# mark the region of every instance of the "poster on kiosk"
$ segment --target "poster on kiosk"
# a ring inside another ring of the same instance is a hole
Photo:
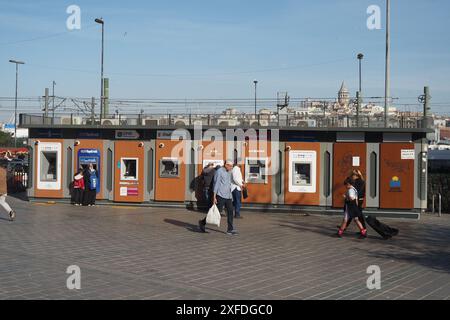
[[[97,182],[98,180],[96,191],[98,194],[100,191],[100,161],[101,157],[100,150],[96,149],[80,149],[78,152],[78,168],[82,167],[85,171],[89,166],[91,163],[96,171],[97,179]]]

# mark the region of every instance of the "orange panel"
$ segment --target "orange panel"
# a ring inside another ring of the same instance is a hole
[[[73,160],[74,172],[76,172],[78,163],[78,151],[81,149],[96,149],[100,151],[101,156],[100,161],[101,161],[99,170],[100,174],[100,191],[97,195],[97,199],[104,199],[103,193],[104,189],[103,176],[104,175],[106,170],[102,166],[104,159],[103,160],[104,155],[103,144],[103,140],[80,140],[79,139],[80,143],[79,145],[74,147],[74,158]]]
[[[334,146],[333,173],[333,207],[340,208],[344,206],[344,195],[346,191],[345,187],[343,184],[344,180],[348,177],[353,169],[360,169],[364,177],[366,177],[366,143],[335,143]],[[359,157],[360,166],[353,166],[353,161],[355,157]]]
[[[402,150],[414,150],[414,144],[408,143],[385,143],[381,145],[380,164],[380,208],[385,209],[414,209],[414,159],[408,159],[402,160]]]
[[[196,178],[197,183],[195,183],[196,188],[195,193],[197,200],[203,200],[203,184],[201,180],[201,175],[203,170],[205,166],[205,162],[220,162],[220,161],[224,162],[228,157],[226,150],[226,141],[203,141],[200,145],[204,147],[197,150],[197,160],[198,158],[197,169],[198,175]]]
[[[290,142],[286,145],[291,147],[291,151],[316,151],[317,155],[316,168],[316,193],[295,193],[289,192],[289,168],[290,166],[289,151],[286,151],[285,164],[284,168],[285,172],[285,179],[284,183],[285,189],[285,204],[298,205],[309,205],[311,206],[320,205],[320,143],[308,143],[294,142]]]
[[[139,145],[143,142],[137,141],[115,141],[115,148],[114,167],[115,172],[114,191],[114,201],[119,202],[139,203],[144,201],[144,179],[146,178],[144,170],[144,158],[145,156],[144,147]],[[137,169],[138,167],[137,181],[126,180],[122,180],[121,175],[121,158],[129,158],[138,160]]]
[[[39,155],[37,145],[35,148],[34,162],[34,166],[35,170],[33,170],[33,175],[35,183],[34,192],[34,196],[37,198],[55,198],[55,199],[64,197],[63,188],[65,187],[63,181],[63,177],[65,170],[64,163],[65,165],[65,153],[63,141],[62,139],[39,139],[39,143],[43,143],[47,142],[52,143],[61,143],[61,173],[60,171],[61,179],[61,188],[58,190],[39,190],[38,187],[38,176],[37,176],[39,168],[38,167],[38,159]]]
[[[248,191],[249,197],[242,202],[247,203],[268,204],[272,203],[272,177],[269,171],[268,178],[268,182],[264,184],[248,183]],[[268,158],[270,161],[271,153],[271,143],[267,141],[258,140],[257,144],[247,141],[247,145],[245,147],[245,159],[250,158]],[[244,179],[246,179],[245,174],[245,165],[241,168],[244,175]]]
[[[156,156],[155,173],[156,177],[155,192],[155,200],[158,201],[181,202],[185,202],[186,184],[186,164],[181,160],[185,156],[184,152],[190,152],[190,149],[184,148],[180,144],[184,144],[186,141],[157,140],[156,143],[157,148],[156,151]],[[173,157],[179,159],[179,176],[175,177],[165,178],[160,176],[160,161],[164,158],[171,158]],[[171,155],[174,151],[175,147],[179,147],[179,152],[175,152],[176,156]],[[160,148],[160,144],[164,144],[164,147]]]

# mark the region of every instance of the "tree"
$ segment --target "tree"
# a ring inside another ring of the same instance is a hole
[[[14,140],[11,134],[1,131],[0,132],[0,146],[5,147],[9,147],[14,145]]]

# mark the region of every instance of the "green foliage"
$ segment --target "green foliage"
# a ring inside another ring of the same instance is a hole
[[[0,131],[0,147],[14,147],[14,139],[12,135],[6,132]],[[18,140],[17,138],[17,147],[22,147],[26,146],[22,143],[27,140],[23,138],[19,138]]]

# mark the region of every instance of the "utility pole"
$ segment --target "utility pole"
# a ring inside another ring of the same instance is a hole
[[[48,120],[46,118],[48,117],[49,99],[49,88],[45,88],[44,103],[44,116],[46,120],[44,121]]]
[[[254,106],[255,119],[257,119],[257,87],[258,81],[256,80],[253,81],[254,85],[255,91],[254,89],[255,93]]]
[[[92,123],[90,124],[94,125],[95,123],[95,99],[93,96],[91,99],[91,121]]]
[[[21,65],[25,64],[25,62],[14,60],[9,60],[10,63],[14,63],[16,66],[16,76],[15,95],[15,103],[14,122],[14,144],[16,148],[17,146],[17,119],[18,99],[18,65],[21,64]]]
[[[94,20],[96,21],[95,22],[101,25],[102,38],[101,43],[101,87],[100,108],[100,118],[103,118],[104,114],[104,103],[103,105],[104,99],[104,50],[104,21],[102,18],[98,18]]]
[[[386,0],[386,53],[385,86],[385,103],[384,118],[385,126],[387,129],[388,125],[389,99],[390,97],[390,0]]]
[[[429,87],[424,87],[424,95],[420,96],[419,98],[419,102],[423,103],[423,126],[424,128],[428,128],[432,127],[432,121],[430,111],[431,111],[430,104],[431,97]]]
[[[361,102],[361,93],[359,90],[356,94],[357,99],[356,110],[357,123],[357,127],[360,128],[360,118]]]
[[[52,124],[54,123],[55,111],[55,87],[56,83],[54,80],[52,83]]]

